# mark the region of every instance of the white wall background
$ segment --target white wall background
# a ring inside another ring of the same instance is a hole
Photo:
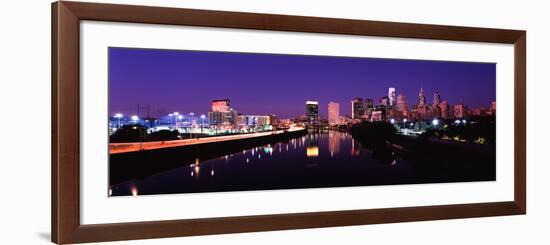
[[[547,144],[545,138],[549,136],[544,127],[550,125],[546,90],[550,90],[548,67],[550,32],[546,23],[550,21],[548,9],[544,1],[462,1],[455,3],[440,1],[346,1],[266,0],[262,1],[244,0],[191,0],[187,1],[169,0],[160,1],[144,0],[119,1],[115,0],[101,1],[96,2],[105,2],[255,12],[362,19],[520,29],[527,29],[528,99],[528,215],[519,216],[422,222],[300,230],[238,234],[120,242],[114,244],[285,244],[333,244],[337,243],[358,244],[460,244],[499,243],[510,244],[525,243],[549,244],[550,240],[547,233],[550,214],[550,177],[550,163],[546,158]],[[1,31],[0,46],[0,189],[1,198],[0,209],[1,244],[45,244],[49,243],[50,216],[50,0],[30,0],[26,1],[11,1],[3,3],[0,18]]]

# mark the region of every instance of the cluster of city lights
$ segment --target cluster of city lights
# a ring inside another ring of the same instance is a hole
[[[438,126],[440,122],[438,119],[433,119],[432,121],[432,125],[434,126]],[[391,120],[390,118],[390,123],[393,124],[397,123],[396,122],[396,120],[392,118]],[[404,125],[405,124],[406,124],[408,120],[406,118],[402,120]],[[412,122],[410,122],[409,126],[413,126],[415,124]],[[458,121],[459,124],[460,122],[461,121],[457,120],[456,119],[455,123]],[[463,120],[464,123],[466,123],[466,120]]]
[[[457,120],[454,121],[454,123],[458,125],[459,124],[461,123],[466,124],[467,122],[464,118],[462,121],[457,119]]]
[[[176,124],[178,124],[179,120],[185,119],[184,118],[184,116],[178,112],[168,113],[168,117],[176,119],[175,120]],[[118,126],[120,126],[120,122],[123,117],[124,119],[124,114],[120,113],[117,113],[112,116],[118,120]],[[140,121],[141,119],[136,115],[132,115],[128,118],[134,123],[136,123]],[[203,121],[206,119],[206,115],[202,114],[199,118]],[[194,113],[192,112],[188,114],[191,116],[192,120],[194,116]]]

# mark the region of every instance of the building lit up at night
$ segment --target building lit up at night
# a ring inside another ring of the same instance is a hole
[[[328,105],[328,122],[331,126],[340,124],[340,114],[339,103],[334,102],[330,101]]]

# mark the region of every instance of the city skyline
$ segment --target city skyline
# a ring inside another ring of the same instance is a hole
[[[356,97],[372,99],[377,106],[381,97],[388,95],[388,88],[395,88],[395,95],[404,94],[409,108],[417,104],[418,94],[422,88],[429,104],[434,93],[438,92],[442,101],[447,101],[451,105],[462,103],[471,108],[483,107],[487,109],[495,98],[496,64],[478,63],[338,57],[261,54],[143,49],[109,48],[109,73],[110,113],[136,114],[136,104],[148,104],[152,106],[151,114],[177,111],[184,112],[207,113],[210,109],[210,101],[228,97],[237,111],[246,114],[266,115],[272,113],[281,118],[297,117],[305,114],[304,105],[305,100],[319,101],[319,117],[327,119],[329,102],[340,103],[339,115],[351,115],[351,101]],[[450,81],[445,83],[437,83],[443,80]],[[383,82],[391,79],[395,82]],[[410,82],[415,80],[423,80],[420,82]]]

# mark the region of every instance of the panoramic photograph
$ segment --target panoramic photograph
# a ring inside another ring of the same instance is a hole
[[[168,194],[288,189],[447,183],[496,180],[496,63],[304,55],[149,49],[109,47],[109,107],[108,124],[109,172],[108,197]]]

